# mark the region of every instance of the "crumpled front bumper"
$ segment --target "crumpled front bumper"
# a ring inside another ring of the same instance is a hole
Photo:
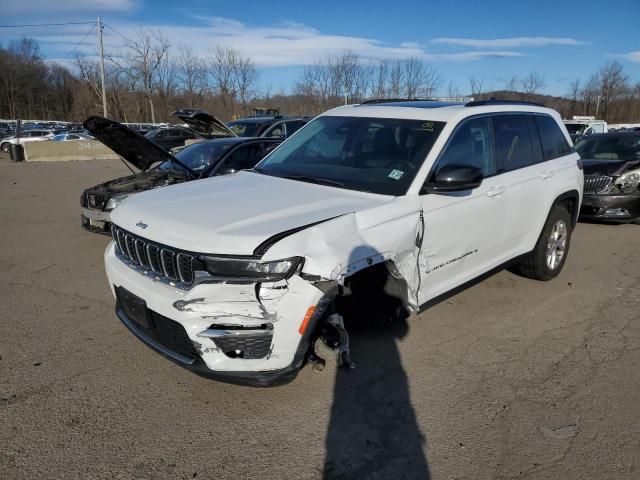
[[[115,289],[122,288],[144,301],[148,310],[163,320],[179,324],[195,349],[195,360],[190,362],[171,351],[171,345],[155,341],[155,337],[130,318],[120,304],[116,303],[116,313],[123,323],[143,342],[177,364],[199,375],[231,383],[259,386],[266,386],[284,383],[293,379],[304,362],[315,326],[322,314],[322,308],[309,309],[323,303],[323,292],[297,275],[280,284],[199,284],[188,290],[183,290],[150,278],[132,269],[116,256],[112,241],[105,251],[105,268],[113,294],[117,298]],[[214,326],[226,325],[232,328],[250,328],[268,324],[272,330],[271,344],[267,354],[261,358],[244,358],[231,356],[220,347],[216,340],[205,335]]]
[[[604,221],[625,223],[640,220],[640,190],[638,193],[619,195],[589,194],[584,194],[580,211],[580,220]]]

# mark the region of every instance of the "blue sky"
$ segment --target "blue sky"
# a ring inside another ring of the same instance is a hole
[[[619,60],[633,83],[640,82],[640,0],[522,1],[477,1],[437,2],[426,0],[383,1],[307,0],[288,1],[154,0],[3,0],[1,25],[90,21],[100,14],[106,25],[131,38],[139,28],[159,29],[168,36],[173,46],[188,45],[204,55],[218,44],[233,47],[252,57],[259,68],[261,88],[271,87],[271,93],[290,90],[303,66],[323,57],[349,49],[368,59],[420,57],[437,69],[445,80],[439,93],[446,96],[449,84],[463,93],[468,93],[468,77],[472,75],[484,79],[485,89],[499,89],[514,75],[522,77],[531,71],[542,73],[546,79],[545,93],[565,94],[572,79],[585,79],[607,61]],[[69,61],[70,53],[90,30],[91,24],[52,27],[0,28],[0,43],[4,45],[22,35],[37,38],[46,57]],[[117,52],[122,47],[123,38],[107,28],[105,35],[107,53]],[[88,55],[95,55],[95,35],[93,31],[76,50]]]

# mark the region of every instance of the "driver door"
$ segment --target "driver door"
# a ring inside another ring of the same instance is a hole
[[[472,279],[505,261],[504,254],[506,207],[503,194],[505,188],[500,175],[496,175],[493,128],[490,115],[465,120],[455,129],[444,150],[435,163],[427,182],[445,165],[470,165],[482,169],[484,178],[481,185],[477,189],[455,192],[425,194],[421,196],[425,229],[420,256],[421,279],[420,302],[424,303]]]

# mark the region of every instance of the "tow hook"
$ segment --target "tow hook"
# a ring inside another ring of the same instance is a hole
[[[339,368],[354,369],[355,365],[351,358],[349,340],[349,336],[344,325],[343,317],[337,313],[333,313],[327,318],[319,336],[315,341],[309,360],[313,365],[314,370],[319,371],[323,371],[326,364],[326,358],[336,362]]]

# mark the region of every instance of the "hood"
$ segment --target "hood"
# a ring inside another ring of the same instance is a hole
[[[104,118],[96,116],[91,116],[82,124],[94,137],[137,168],[143,171],[146,170],[154,164],[159,162],[170,161],[179,163],[175,157],[165,150],[148,139],[125,126],[117,122]]]
[[[623,160],[610,160],[586,159],[583,162],[584,175],[597,175],[618,176],[627,171],[628,170],[640,167],[640,160],[627,161]]]
[[[176,111],[171,114],[184,122],[197,134],[206,138],[213,138],[236,137],[235,133],[231,130],[220,120],[216,117],[202,110],[186,109],[182,109]]]
[[[392,201],[392,197],[323,186],[249,172],[242,171],[232,175],[205,179],[142,193],[130,199],[112,212],[112,221],[120,227],[156,242],[185,250],[204,253],[251,255],[258,245],[274,235],[327,220],[345,214],[374,207]]]

